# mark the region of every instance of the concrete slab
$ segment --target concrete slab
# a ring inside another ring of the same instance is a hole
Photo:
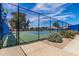
[[[41,41],[37,42],[31,44],[25,45],[21,45],[22,48],[28,56],[72,56],[73,55],[74,57],[74,54],[69,53],[59,49],[55,47],[49,45]]]
[[[42,49],[41,49],[28,54],[30,56],[74,56],[76,55],[63,51],[58,49],[54,47],[47,47]]]
[[[75,53],[73,54],[79,55],[79,35],[76,35],[75,39],[70,42],[67,46],[65,46],[63,50],[66,51],[70,52],[71,53]]]
[[[32,52],[43,48],[48,46],[50,46],[46,44],[41,41],[37,41],[39,42],[30,43],[32,44],[21,45],[21,47],[25,52],[27,54]]]
[[[0,56],[24,56],[24,54],[20,48],[19,46],[15,46],[17,47],[13,47],[0,49]]]
[[[35,42],[30,44],[20,45],[20,47],[19,46],[11,47],[10,48],[4,48],[0,50],[0,55],[2,55],[2,56],[24,56],[24,53],[23,52],[24,51],[28,56],[75,56],[75,54],[66,51],[55,47],[53,46],[51,46],[43,42],[43,41],[38,41],[38,42]],[[21,48],[24,50],[22,51]],[[21,48],[20,47],[21,47]]]

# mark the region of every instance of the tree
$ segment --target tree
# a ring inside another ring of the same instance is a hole
[[[60,27],[59,23],[57,21],[53,23],[53,26],[58,27]]]
[[[22,13],[17,14],[19,13],[17,12],[12,12],[11,15],[13,16],[11,20],[11,25],[15,28],[17,28],[18,24],[19,21],[19,29],[25,29],[26,19],[26,14]],[[19,19],[19,20],[18,21],[18,19]]]
[[[26,27],[28,30],[30,25],[29,26],[30,22],[29,18],[26,22],[25,28]]]

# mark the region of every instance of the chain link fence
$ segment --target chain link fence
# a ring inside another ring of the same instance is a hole
[[[8,26],[9,30],[9,32],[5,33],[3,34],[5,35],[2,34],[3,35],[2,38],[3,37],[2,39],[1,37],[1,35],[0,35],[0,42],[1,44],[1,40],[4,38],[4,42],[2,42],[2,46],[5,47],[14,46],[20,44],[28,43],[36,41],[45,39],[49,38],[50,33],[56,32],[59,33],[61,31],[65,30],[69,30],[69,26],[71,26],[71,25],[61,20],[58,20],[56,19],[43,14],[35,12],[25,8],[26,7],[23,7],[18,4],[7,4],[9,3],[0,5],[0,10],[1,8],[1,6],[5,9],[9,10],[8,11],[6,18],[6,20],[4,18],[3,22]],[[2,23],[1,23],[0,24],[0,33],[1,34],[1,32],[3,32],[6,30],[1,31],[1,29],[4,29],[1,27]],[[0,21],[1,22],[1,21],[3,14],[2,15],[0,11],[1,16],[0,14]],[[78,30],[79,32],[79,28],[78,26]],[[8,22],[6,23],[5,21],[6,21]]]

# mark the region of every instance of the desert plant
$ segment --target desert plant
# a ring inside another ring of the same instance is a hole
[[[49,39],[48,40],[53,42],[62,43],[63,41],[61,36],[57,33],[52,33],[49,35]]]
[[[61,31],[60,34],[62,37],[67,38],[72,38],[73,39],[75,35],[75,32],[71,30],[63,30],[65,31]]]

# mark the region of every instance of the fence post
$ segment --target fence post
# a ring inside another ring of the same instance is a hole
[[[78,33],[79,31],[79,23],[78,25]]]
[[[62,20],[62,32],[64,29],[64,22]]]
[[[19,37],[20,39],[19,34],[19,4],[17,8],[18,10],[18,21],[16,23],[16,44],[19,45]]]
[[[2,9],[1,11],[2,7],[2,3],[0,3],[0,48],[2,48],[3,42],[3,25],[2,14]]]
[[[53,19],[50,17],[50,26],[49,31],[50,29],[50,33],[51,35],[52,26],[51,28],[52,24],[51,26],[52,22],[51,20]]]
[[[40,14],[38,14],[38,41],[40,38]]]
[[[57,26],[57,34],[59,29]],[[57,21],[58,23],[58,20]]]

